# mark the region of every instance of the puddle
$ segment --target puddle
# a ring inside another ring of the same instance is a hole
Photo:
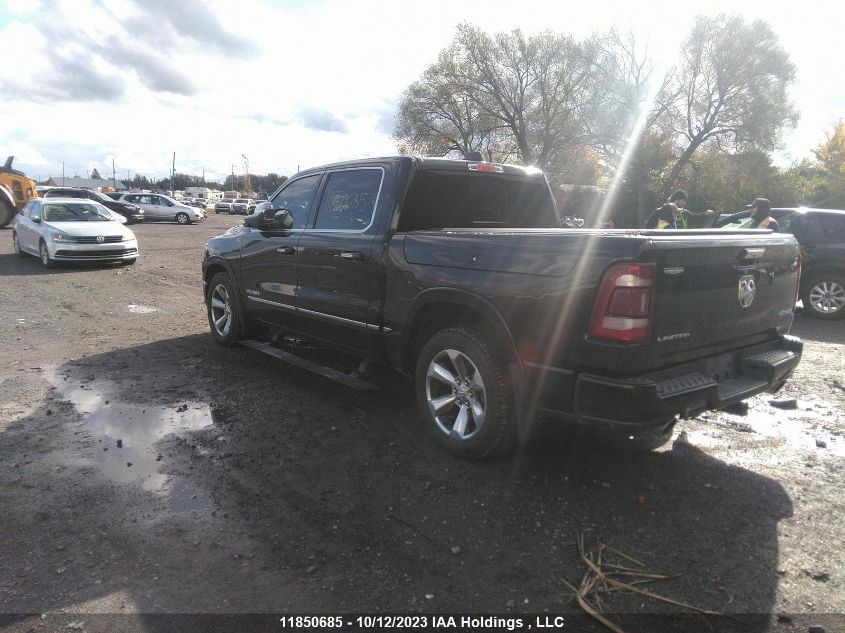
[[[140,483],[145,490],[168,497],[169,508],[173,513],[204,509],[210,501],[200,492],[175,481],[168,475],[158,472],[161,459],[157,445],[165,436],[203,429],[214,423],[214,414],[208,405],[195,402],[181,402],[169,407],[132,404],[118,401],[111,395],[117,391],[113,382],[97,380],[75,380],[59,373],[55,367],[45,371],[48,382],[56,389],[63,399],[72,403],[85,420],[87,430],[95,440],[95,460],[102,474],[114,481],[122,483]]]
[[[146,314],[156,312],[157,308],[151,306],[131,304],[127,306],[127,311],[131,313],[140,314]]]

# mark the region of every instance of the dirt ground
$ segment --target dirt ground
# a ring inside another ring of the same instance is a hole
[[[456,461],[433,443],[417,417],[411,385],[396,376],[384,376],[376,393],[357,392],[247,348],[221,349],[209,336],[199,277],[203,244],[240,219],[212,214],[205,224],[184,227],[168,223],[135,226],[142,254],[135,266],[60,267],[46,271],[35,257],[15,257],[9,228],[0,232],[0,622],[2,631],[148,630],[161,614],[412,613],[566,614],[568,631],[607,630],[581,614],[565,581],[578,586],[586,572],[575,542],[583,534],[586,548],[609,544],[672,578],[646,586],[653,592],[705,609],[732,614],[714,625],[695,615],[682,616],[677,630],[807,631],[811,625],[845,631],[845,370],[845,321],[829,323],[798,316],[792,332],[805,340],[804,362],[781,393],[752,398],[747,415],[711,412],[678,425],[673,443],[650,455],[615,451],[547,422],[538,437],[509,458],[479,463]],[[641,614],[689,614],[688,610],[629,591],[603,596],[604,611],[626,630],[670,630]]]

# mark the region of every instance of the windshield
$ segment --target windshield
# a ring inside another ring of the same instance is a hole
[[[48,204],[44,205],[42,217],[44,221],[51,222],[93,222],[114,221],[107,209],[97,203],[91,202]]]

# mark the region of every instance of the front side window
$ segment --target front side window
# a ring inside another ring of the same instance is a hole
[[[273,198],[273,209],[288,209],[292,215],[293,221],[292,228],[304,228],[307,222],[309,213],[321,175],[317,174],[303,177],[291,182]]]
[[[44,205],[42,215],[43,220],[49,222],[97,222],[110,221],[113,219],[107,209],[96,203],[62,203],[60,204],[52,203]]]
[[[356,231],[368,227],[372,219],[381,184],[383,172],[379,169],[357,169],[329,173],[326,185],[316,219],[315,229]]]

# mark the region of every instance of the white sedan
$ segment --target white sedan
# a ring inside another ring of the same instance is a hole
[[[14,250],[19,255],[31,254],[39,257],[45,267],[52,267],[56,261],[120,261],[127,264],[133,264],[138,256],[138,244],[133,232],[114,218],[107,208],[97,202],[72,198],[48,198],[30,200],[21,212],[15,216],[12,232]]]

